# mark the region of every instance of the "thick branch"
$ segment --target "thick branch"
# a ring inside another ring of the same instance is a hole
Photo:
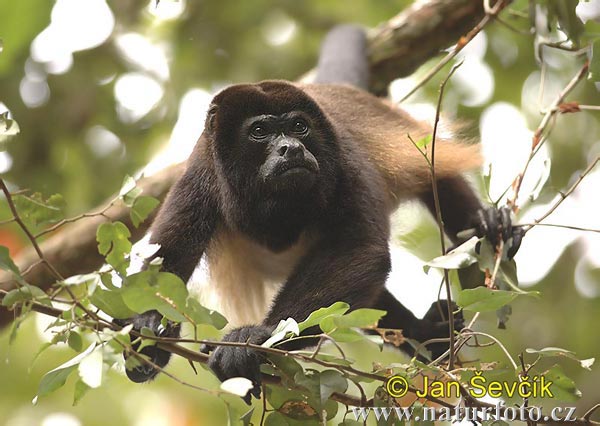
[[[443,49],[457,43],[461,36],[465,34],[483,18],[484,12],[482,0],[430,0],[427,2],[419,1],[386,23],[371,31],[369,38],[369,52],[372,76],[371,89],[374,93],[383,94],[392,79],[408,75]],[[127,208],[123,206],[114,206],[107,211],[105,217],[101,216],[86,218],[63,227],[40,245],[48,262],[55,266],[62,276],[68,276],[89,272],[100,267],[104,259],[98,254],[95,236],[97,227],[108,218],[124,222],[132,232],[132,239],[137,241],[146,231],[150,220],[136,228],[132,226]],[[30,249],[23,252],[15,261],[21,270],[31,268],[26,277],[27,281],[46,290],[56,281],[41,264],[35,265],[40,262],[34,250]],[[146,194],[161,199],[165,196],[169,188],[181,173],[183,166],[178,164],[139,182]],[[15,284],[9,275],[0,271],[0,289],[11,290]],[[12,319],[12,315],[4,309],[0,309],[0,327]],[[93,210],[101,210],[102,206]]]

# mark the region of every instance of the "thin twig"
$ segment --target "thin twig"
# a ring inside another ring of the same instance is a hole
[[[66,224],[75,222],[85,218],[90,218],[98,216],[105,216],[106,212],[115,205],[117,199],[113,200],[101,210],[97,212],[91,213],[84,213],[79,215],[72,218],[63,219],[52,226],[40,232],[34,236],[36,239],[55,231]]]
[[[579,176],[577,180],[573,184],[565,193],[561,193],[559,198],[544,215],[534,221],[534,225],[530,225],[523,228],[525,232],[529,231],[531,228],[551,215],[562,203],[577,187],[583,180],[592,170],[600,161],[600,156],[598,156]]]
[[[561,228],[579,231],[586,232],[600,233],[600,229],[581,227],[570,225],[557,224],[541,223],[524,223],[519,225],[521,226],[530,228],[536,226]]]
[[[551,105],[545,113],[541,121],[532,138],[531,151],[523,169],[517,176],[512,183],[513,193],[513,197],[508,201],[508,205],[516,212],[518,209],[517,201],[524,176],[532,160],[546,140],[546,130],[551,121],[560,110],[559,105],[562,104],[565,98],[586,75],[590,64],[587,61],[578,72],[558,95],[554,100]]]
[[[511,2],[507,0],[498,0],[496,3],[475,27],[459,40],[454,49],[445,56],[439,63],[426,73],[408,93],[400,99],[399,103],[403,102],[411,96],[421,87],[429,81],[447,64],[460,53],[463,49],[492,19]]]
[[[440,86],[432,137],[431,146],[431,166],[430,168],[432,180],[432,189],[437,223],[439,228],[440,236],[440,240],[442,255],[446,254],[445,241],[445,235],[437,184],[435,165],[435,149],[437,134],[441,111],[441,107],[445,86],[451,77],[462,64],[462,62],[454,65]],[[449,348],[450,352],[449,361],[449,368],[451,371],[454,367],[454,328],[454,318],[452,304],[452,297],[450,284],[448,274],[448,270],[444,268],[444,280],[446,288],[448,321],[449,325]]]

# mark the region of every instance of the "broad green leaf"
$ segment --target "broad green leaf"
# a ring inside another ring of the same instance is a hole
[[[249,426],[252,424],[251,421],[254,410],[254,407],[253,407],[241,416],[238,419],[242,421],[242,425],[245,426]]]
[[[320,322],[324,319],[331,316],[338,316],[342,315],[349,310],[349,305],[344,302],[337,302],[328,307],[321,308],[311,313],[306,320],[303,321],[298,324],[300,332],[301,332],[313,326],[319,325]]]
[[[342,316],[330,316],[322,320],[319,324],[321,328],[324,332],[328,333],[337,328],[361,328],[375,326],[382,317],[386,315],[386,311],[367,308],[353,310],[349,313]]]
[[[518,296],[518,293],[510,291],[496,290],[492,290],[486,287],[479,287],[472,289],[466,289],[461,291],[458,295],[456,302],[459,306],[466,310],[480,312],[494,311],[508,304]]]
[[[286,356],[270,354],[269,359],[277,368],[280,372],[283,378],[292,381],[298,373],[302,374],[303,370],[302,366],[294,359]]]
[[[130,211],[130,215],[133,225],[137,228],[141,223],[145,221],[150,214],[160,203],[157,199],[150,196],[138,196],[133,203]]]
[[[80,334],[74,331],[70,331],[67,341],[69,346],[70,347],[74,350],[79,353],[83,348],[83,341]]]
[[[97,288],[90,298],[91,303],[113,318],[120,319],[125,319],[133,317],[136,313],[128,307],[123,300],[121,292],[113,290],[114,291],[105,290]]]
[[[180,278],[173,274],[164,272],[156,273],[149,271],[143,271],[126,278],[122,292],[123,300],[128,307],[134,311],[140,313],[155,309],[157,310],[168,319],[179,322],[187,320],[182,314],[185,310],[188,294],[186,286]]]
[[[342,329],[337,329],[327,333],[327,335],[333,339],[337,342],[342,343],[350,343],[359,341],[363,340],[367,337],[358,331],[348,328],[340,328]]]
[[[206,324],[211,325],[217,329],[222,329],[227,323],[225,317],[218,312],[207,308],[201,305],[195,297],[189,295],[184,313],[188,317],[193,321],[195,325],[202,324]]]
[[[44,224],[57,222],[64,218],[65,202],[61,194],[55,194],[44,200],[40,193],[35,193],[30,195],[21,194],[14,196],[13,200],[19,214],[28,226],[35,227]]]
[[[45,304],[43,305],[51,306],[50,300],[46,293],[38,287],[27,284],[25,284],[20,287],[16,289],[11,290],[3,297],[2,302],[2,306],[6,306],[10,307],[17,303],[32,300],[38,303]]]
[[[326,370],[321,372],[319,376],[320,384],[320,394],[321,404],[324,405],[331,395],[335,392],[342,393],[346,391],[348,387],[348,381],[339,371],[335,370]]]
[[[298,324],[293,318],[289,318],[286,320],[281,320],[278,325],[273,332],[271,337],[264,342],[261,346],[268,348],[281,341],[285,339],[288,335],[294,336],[298,336],[300,333]]]
[[[293,420],[276,411],[274,411],[269,413],[265,419],[264,426],[292,426],[296,424]]]
[[[142,192],[142,189],[136,186],[136,182],[134,178],[128,175],[124,179],[119,195],[123,200],[123,201],[128,207],[132,207],[135,201],[139,196]]]
[[[129,240],[131,234],[127,227],[122,222],[115,222],[113,223],[103,223],[98,227],[97,232],[98,249],[100,253],[106,257],[106,261],[118,272],[123,275],[126,275],[126,270],[129,265],[129,260],[126,255],[131,251],[132,244]]]
[[[253,383],[249,379],[242,377],[233,377],[221,383],[220,388],[224,391],[238,396],[243,397],[254,387]]]
[[[559,365],[555,365],[541,375],[547,383],[551,381],[550,390],[553,396],[553,400],[572,402],[577,401],[582,395],[580,391],[576,386],[573,380],[567,376]]]
[[[304,374],[300,373],[295,376],[295,382],[299,385],[307,389],[310,395],[314,397],[314,402],[310,404],[320,412],[323,408],[324,409],[331,394],[335,392],[345,392],[348,387],[347,379],[335,370],[325,370],[321,372],[309,370]]]
[[[68,377],[77,367],[81,361],[91,353],[97,345],[93,342],[86,350],[70,360],[45,374],[38,385],[38,390],[34,402],[36,402],[38,398],[50,394],[64,385]]]
[[[21,277],[20,271],[10,256],[9,249],[6,247],[0,245],[0,269],[12,272],[18,277]]]
[[[90,388],[90,387],[85,384],[80,378],[75,384],[74,391],[73,406],[76,406],[79,402],[85,395]]]
[[[548,10],[550,16],[556,16],[561,29],[565,32],[571,41],[577,46],[579,45],[580,37],[584,30],[583,24],[576,13],[576,8],[578,4],[578,0],[548,0]]]
[[[581,367],[585,369],[590,370],[595,361],[595,358],[584,359],[582,360],[576,357],[574,352],[562,348],[554,347],[548,347],[538,350],[530,348],[526,348],[526,352],[532,354],[536,354],[542,357],[564,357],[575,361],[579,363]]]

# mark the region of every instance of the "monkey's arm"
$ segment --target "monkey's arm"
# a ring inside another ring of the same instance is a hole
[[[169,193],[150,230],[151,234],[150,243],[159,244],[160,248],[154,257],[163,257],[163,271],[173,273],[180,277],[184,282],[188,281],[205,250],[213,234],[219,216],[219,212],[214,193],[215,183],[214,173],[199,160],[188,166],[185,172]]]
[[[206,167],[202,157],[197,157],[190,161],[185,172],[171,190],[160,210],[151,228],[151,243],[160,244],[160,248],[154,257],[163,257],[163,271],[174,273],[186,283],[192,274],[213,234],[218,218],[218,210],[214,194],[214,174]],[[158,337],[179,337],[180,325],[168,321],[164,328],[161,324],[162,316],[156,311],[148,311],[127,320],[115,320],[122,325],[132,323],[137,331],[145,327],[151,328]],[[160,371],[146,362],[134,368],[126,370],[127,375],[133,382],[144,382],[153,378]],[[149,357],[152,363],[162,368],[169,362],[171,354],[154,346],[146,346],[139,352]]]
[[[477,212],[484,207],[479,199],[464,177],[460,176],[450,178],[442,179],[437,180],[437,187],[441,213],[446,233],[453,242],[458,242],[457,233],[466,229],[477,226]],[[433,190],[425,192],[421,195],[421,199],[435,217],[436,214]]]
[[[481,237],[487,237],[491,244],[496,246],[501,238],[505,243],[512,238],[511,245],[508,251],[508,257],[512,258],[519,249],[523,235],[522,228],[512,226],[511,216],[509,208],[500,208],[484,206],[465,178],[461,176],[457,176],[449,178],[439,179],[437,183],[441,214],[446,233],[455,244],[460,243],[457,233],[466,229],[475,228],[477,235]],[[433,191],[431,190],[421,194],[420,198],[435,217],[436,213]]]

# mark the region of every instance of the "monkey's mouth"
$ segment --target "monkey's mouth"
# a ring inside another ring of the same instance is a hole
[[[287,161],[280,164],[274,171],[273,176],[281,176],[291,174],[302,174],[307,173],[314,174],[318,173],[319,169],[318,165],[316,163],[308,161]]]

